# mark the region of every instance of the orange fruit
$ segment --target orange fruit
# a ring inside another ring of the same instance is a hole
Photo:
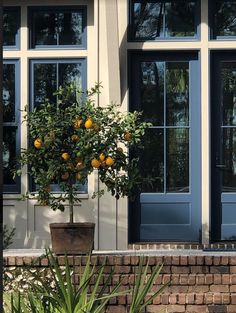
[[[74,133],[71,137],[71,138],[73,142],[77,142],[79,140],[79,136],[75,134]]]
[[[62,159],[65,161],[67,161],[69,158],[69,154],[66,152],[65,151],[62,155]]]
[[[93,120],[90,118],[88,118],[85,123],[85,128],[88,129],[92,128],[93,124]]]
[[[65,173],[61,175],[62,180],[67,180],[69,178],[69,174],[70,173],[66,172]]]
[[[94,158],[91,162],[92,167],[97,168],[99,168],[101,164],[99,160],[95,159]]]
[[[107,157],[105,161],[106,165],[108,166],[112,166],[114,163],[114,161],[112,157]]]
[[[34,143],[34,147],[38,149],[40,149],[43,145],[43,143],[41,139],[40,138],[36,138],[38,139],[35,139]]]
[[[83,121],[81,120],[83,119],[78,119],[80,118],[76,119],[74,123],[74,127],[75,129],[79,129]]]
[[[131,135],[129,132],[126,132],[124,135],[124,140],[126,141],[130,141],[132,136]]]
[[[105,154],[103,153],[102,152],[99,156],[99,159],[102,163],[105,159]]]

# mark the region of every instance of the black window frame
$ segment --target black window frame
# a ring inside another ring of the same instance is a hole
[[[128,25],[128,41],[131,42],[144,42],[148,41],[149,42],[170,41],[199,41],[201,35],[200,31],[201,13],[201,1],[199,0],[188,0],[186,1],[192,2],[192,1],[196,2],[195,23],[195,29],[196,31],[194,36],[170,37],[172,36],[166,37],[161,37],[153,39],[148,39],[144,38],[136,39],[135,38],[133,34],[133,23],[134,17],[133,19],[134,13],[134,4],[135,0],[129,0],[129,4]],[[144,2],[155,3],[158,1],[154,0],[139,0],[140,2]],[[159,2],[166,2],[167,0],[159,0]],[[178,0],[168,0],[170,1],[180,1]]]
[[[20,114],[20,67],[20,61],[17,59],[4,59],[3,61],[3,65],[6,64],[14,64],[15,66],[15,121],[13,122],[4,122],[3,120],[3,128],[6,127],[16,127],[16,158],[20,156],[21,142],[20,133],[21,135],[20,123],[21,119]],[[17,194],[21,192],[21,177],[17,176],[14,180],[15,180],[15,184],[3,184],[3,193],[6,194]]]
[[[28,24],[29,34],[28,41],[29,49],[44,49],[48,50],[53,49],[71,49],[69,50],[78,49],[86,49],[87,47],[87,6],[81,5],[77,5],[79,6],[29,6],[28,9]],[[33,13],[38,11],[53,12],[60,12],[62,9],[64,13],[73,10],[82,12],[82,41],[80,45],[72,45],[74,44],[68,45],[36,45],[35,46],[34,41],[33,20]]]

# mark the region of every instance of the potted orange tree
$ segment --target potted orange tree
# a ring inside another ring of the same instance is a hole
[[[74,254],[87,253],[93,248],[94,223],[74,223],[74,205],[81,200],[77,185],[86,184],[88,176],[96,169],[101,181],[116,198],[127,196],[131,196],[140,183],[140,178],[136,158],[132,159],[128,156],[128,148],[141,145],[145,129],[151,124],[140,121],[141,112],[130,112],[122,113],[116,104],[111,104],[105,107],[96,106],[93,99],[100,89],[99,83],[95,87],[85,93],[78,92],[72,85],[61,88],[56,92],[57,104],[46,102],[25,115],[25,119],[27,123],[29,132],[29,147],[21,152],[20,166],[27,165],[28,171],[37,187],[36,197],[41,205],[49,206],[54,210],[64,211],[65,205],[69,205],[69,223],[50,223],[52,242],[52,248],[56,254],[69,253]],[[50,188],[51,184],[58,184],[60,191],[59,195],[51,192]],[[98,196],[102,195],[103,191],[99,191]],[[33,196],[27,193],[26,197]],[[20,173],[19,168],[16,173]]]

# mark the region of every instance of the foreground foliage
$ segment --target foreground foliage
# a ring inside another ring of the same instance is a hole
[[[117,285],[111,288],[110,283],[113,277],[114,269],[108,274],[104,275],[105,262],[102,266],[91,265],[91,260],[89,256],[85,266],[80,266],[79,283],[75,286],[75,276],[73,270],[69,264],[69,260],[65,256],[65,266],[59,266],[56,259],[50,250],[45,253],[49,263],[50,284],[48,278],[39,271],[34,271],[29,267],[30,275],[28,279],[28,287],[21,292],[16,290],[12,291],[7,288],[4,294],[4,313],[93,313],[100,313],[105,312],[110,299],[120,295],[131,295],[132,299],[131,304],[127,309],[127,313],[139,313],[144,312],[147,305],[149,305],[156,296],[163,292],[168,284],[162,285],[157,291],[153,292],[153,286],[161,271],[163,265],[157,265],[152,269],[152,273],[148,274],[149,263],[144,266],[144,258],[140,257],[139,265],[135,274],[135,284],[128,290],[121,291],[120,288],[122,284],[122,277]],[[109,287],[109,293],[106,292]]]

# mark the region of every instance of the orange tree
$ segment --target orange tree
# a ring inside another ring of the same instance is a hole
[[[70,210],[70,222],[73,223],[73,206],[75,202],[79,201],[78,184],[85,184],[90,173],[97,169],[100,179],[111,193],[117,198],[127,196],[132,196],[139,186],[141,182],[137,164],[138,158],[131,159],[128,155],[128,148],[141,146],[145,129],[151,124],[140,121],[141,113],[137,112],[131,112],[121,113],[117,105],[111,104],[105,107],[97,107],[93,100],[93,96],[99,93],[99,84],[85,93],[78,93],[71,85],[60,88],[55,94],[57,98],[57,105],[46,102],[26,114],[25,118],[29,131],[29,147],[21,152],[20,166],[27,165],[28,171],[37,186],[37,198],[42,205],[48,205],[54,210],[64,210],[64,202],[68,199]],[[60,185],[61,194],[56,196],[49,190],[52,183]],[[15,172],[20,175],[20,169]]]

